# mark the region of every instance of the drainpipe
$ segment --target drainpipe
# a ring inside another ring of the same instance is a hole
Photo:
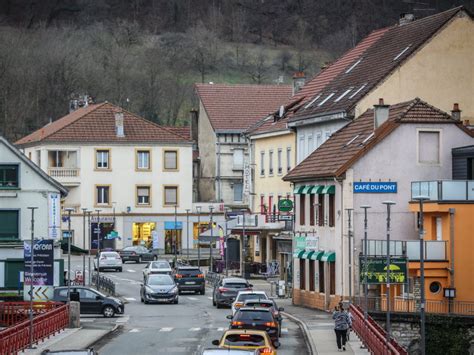
[[[216,175],[217,185],[217,202],[220,202],[221,200],[221,178],[220,174],[221,170],[221,155],[220,146],[219,135],[216,135],[217,141],[216,146],[217,144],[217,165],[216,169],[217,169]]]
[[[341,295],[343,298],[344,292],[344,240],[344,235],[343,231],[344,227],[343,208],[344,208],[343,191],[343,183],[342,179],[340,182],[337,178],[333,178],[335,183],[339,183],[341,192],[340,208],[341,214],[340,212],[341,220],[341,249],[340,247],[341,255],[340,263],[341,267]],[[336,257],[338,257],[337,254]]]
[[[454,237],[454,220],[455,208],[449,208],[450,222],[450,272],[451,276],[450,281],[450,287],[453,288],[455,287],[455,279],[454,258],[454,242],[455,244]]]

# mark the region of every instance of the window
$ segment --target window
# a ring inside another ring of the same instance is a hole
[[[325,195],[321,194],[319,194],[318,197],[318,225],[320,226],[324,226],[324,209]]]
[[[266,196],[262,195],[260,197],[260,212],[261,214],[265,214],[265,197]]]
[[[306,157],[305,148],[305,137],[304,135],[300,135],[298,143],[297,155],[298,159],[298,163],[299,163]]]
[[[421,164],[440,164],[440,131],[418,131],[418,162]]]
[[[269,195],[268,201],[269,201],[268,207],[269,211],[269,214],[272,214],[274,210],[273,201],[273,195]]]
[[[142,205],[149,206],[151,205],[150,194],[151,187],[149,186],[137,186],[137,205]]]
[[[175,150],[165,150],[164,153],[164,169],[167,170],[178,170],[178,152]]]
[[[36,152],[36,161],[38,166],[41,167],[41,152],[42,151],[38,150]]]
[[[79,288],[78,290],[80,295],[80,299],[92,300],[96,300],[96,296],[98,296],[98,294],[92,291],[85,289]]]
[[[432,293],[436,294],[440,292],[442,287],[441,288],[441,284],[437,281],[435,281],[431,283],[429,287],[431,293]]]
[[[282,173],[282,149],[278,149],[277,154],[277,162],[278,174],[281,175]]]
[[[319,292],[324,293],[325,291],[325,277],[324,266],[324,262],[320,261],[319,262]]]
[[[151,169],[150,160],[150,151],[148,150],[137,150],[136,157],[136,166],[137,170],[149,170]]]
[[[178,187],[176,186],[165,186],[164,189],[164,205],[170,205],[172,206],[177,205],[178,199]]]
[[[299,210],[300,218],[300,225],[305,225],[305,196],[306,195],[302,194],[300,196],[300,206]]]
[[[19,166],[17,165],[0,165],[0,189],[18,188],[19,186]]]
[[[315,224],[315,194],[310,194],[309,200],[310,202],[310,226],[314,226]]]
[[[292,148],[288,147],[286,153],[287,153],[286,155],[287,167],[287,171],[288,173],[291,169],[291,149]]]
[[[436,239],[437,241],[441,241],[443,240],[442,231],[442,217],[437,217],[435,218],[436,224]]]
[[[306,287],[305,282],[306,277],[305,272],[305,263],[306,265],[305,259],[299,259],[300,278],[300,290],[305,290]]]
[[[311,134],[309,134],[307,138],[307,149],[308,155],[312,153],[313,149],[313,135]]]
[[[329,216],[329,220],[328,222],[330,227],[334,227],[335,225],[335,195],[333,194],[329,194]]]
[[[19,210],[0,210],[0,240],[8,240],[19,239]]]
[[[243,184],[240,182],[236,183],[234,183],[234,188],[233,186],[234,192],[234,202],[241,202],[243,199]]]
[[[233,169],[236,170],[241,170],[243,169],[244,161],[244,153],[243,149],[234,149],[233,154]]]
[[[265,175],[265,152],[262,151],[260,154],[260,174],[261,176]]]
[[[109,170],[110,168],[110,150],[106,149],[108,150],[96,150],[96,169],[105,170]]]
[[[273,175],[273,150],[270,150],[269,153],[269,175]]]
[[[110,203],[110,186],[96,186],[96,204],[99,205],[109,205]]]
[[[335,281],[336,277],[335,266],[335,262],[329,262],[329,272],[330,290],[330,294],[333,295],[335,294]]]

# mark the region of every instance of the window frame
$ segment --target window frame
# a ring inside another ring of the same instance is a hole
[[[135,171],[151,171],[152,169],[152,153],[151,149],[147,148],[136,148],[135,151]],[[149,153],[148,154],[148,166],[149,167],[145,168],[139,166],[140,160],[139,158],[140,154],[145,152]]]
[[[417,158],[416,156],[418,166],[442,166],[442,153],[443,149],[442,144],[443,139],[442,138],[442,129],[428,128],[417,128],[416,133],[417,137],[416,138]],[[438,133],[438,162],[424,162],[420,161],[420,133]]]
[[[244,198],[243,197],[243,182],[234,182],[233,185],[233,201],[236,202],[240,203],[243,202]],[[236,185],[240,185],[242,186],[241,191],[242,191],[241,195],[241,199],[239,200],[235,199],[235,189]]]
[[[329,194],[328,197],[328,226],[331,227],[335,227],[335,194]]]
[[[176,206],[179,207],[179,185],[163,185],[163,207],[172,207]],[[166,190],[169,189],[174,189],[172,188],[176,189],[176,203],[172,204],[170,203],[166,203]]]
[[[305,196],[307,195],[301,194],[300,193],[299,204],[299,214],[300,214],[299,218],[299,222],[300,226],[304,226],[305,224],[305,214],[306,208],[305,210],[306,201]]]
[[[109,207],[113,204],[111,204],[112,198],[112,189],[110,184],[96,184],[94,190],[95,197],[94,198],[94,206],[97,207]],[[99,203],[98,199],[99,195],[99,188],[108,188],[108,203]]]
[[[273,176],[274,174],[273,157],[273,149],[270,149],[269,152],[269,176]]]
[[[17,219],[16,217],[17,237],[15,238],[4,238],[0,237],[0,241],[15,241],[20,240],[21,226],[21,209],[11,208],[0,208],[0,213],[3,212],[11,212],[15,213],[16,211]]]
[[[260,154],[260,176],[265,176],[265,151],[261,151]]]
[[[111,171],[112,169],[112,165],[111,148],[95,148],[94,151],[95,161],[94,170],[97,171]],[[107,166],[106,168],[102,167],[98,167],[98,153],[101,152],[107,152]]]
[[[291,169],[291,151],[292,151],[291,147],[287,147],[286,152],[287,167],[287,171],[288,173]]]
[[[135,185],[135,189],[136,201],[135,200],[136,207],[152,207],[152,185],[137,184],[139,185]],[[148,190],[148,203],[140,203],[139,199],[138,190],[143,188],[147,188]]]
[[[6,163],[4,164],[0,164],[0,169],[3,167],[14,167],[16,171],[16,186],[1,186],[0,184],[0,190],[19,190],[21,185],[20,184],[20,164],[16,163]]]
[[[236,170],[240,171],[244,169],[245,154],[245,150],[242,148],[236,148],[232,150],[232,156],[233,162],[232,160],[233,165],[232,166],[232,170]],[[242,158],[241,165],[236,164],[236,153],[237,151],[241,151],[242,153]]]
[[[163,149],[163,171],[168,172],[178,172],[179,170],[179,150],[177,149]],[[172,152],[176,153],[176,168],[166,168],[166,153],[169,153],[167,152]]]
[[[325,222],[325,195],[323,194],[318,194],[318,226],[324,226]]]
[[[283,171],[282,156],[282,148],[278,148],[277,153],[277,173],[279,176],[282,175]]]
[[[311,226],[315,226],[315,196],[317,195],[313,194],[310,194],[309,200],[310,206],[309,211],[310,209],[309,224]]]

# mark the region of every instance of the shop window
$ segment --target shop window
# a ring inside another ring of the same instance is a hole
[[[324,262],[320,261],[318,262],[319,272],[319,292],[324,293],[325,291],[325,277],[324,266]]]
[[[306,280],[305,265],[306,264],[305,259],[299,259],[300,278],[300,290],[304,290],[306,289],[306,285],[305,280]]]
[[[150,186],[137,186],[137,205],[141,205],[150,206],[151,204],[150,192],[151,188]]]
[[[150,158],[150,150],[137,150],[136,157],[136,166],[137,170],[149,170],[151,169]]]
[[[313,260],[309,260],[309,291],[315,291],[315,261]]]
[[[106,186],[96,186],[96,205],[110,205],[110,186],[104,185]]]
[[[132,228],[132,245],[139,245],[143,246],[147,248],[153,248],[153,232],[157,225],[153,222],[145,222],[143,223],[133,223]]]
[[[315,196],[314,194],[310,194],[310,199],[309,197],[310,203],[310,226],[314,226],[315,224]]]
[[[335,225],[335,195],[333,194],[329,194],[328,199],[329,197],[329,212],[329,225],[330,227],[334,227]]]
[[[178,204],[178,187],[176,186],[165,186],[164,189],[164,205],[166,205],[173,206]]]
[[[300,196],[300,205],[299,212],[300,216],[299,217],[300,225],[305,225],[305,196],[306,195],[302,194]]]
[[[336,281],[335,283],[336,275],[335,264],[334,262],[330,262],[329,265],[329,270],[330,290],[330,294],[333,295],[335,294],[335,289]]]
[[[17,165],[0,165],[0,189],[18,188],[19,186],[19,166]]]
[[[325,195],[321,194],[319,194],[318,197],[318,225],[320,226],[324,226],[324,209]]]
[[[19,210],[0,210],[0,240],[4,241],[7,240],[12,240],[19,239]]]
[[[164,170],[178,170],[178,151],[174,150],[165,150],[164,153]]]
[[[101,170],[109,170],[110,168],[110,150],[108,149],[100,149],[96,150],[96,169]],[[63,164],[59,165],[62,166],[62,165]]]

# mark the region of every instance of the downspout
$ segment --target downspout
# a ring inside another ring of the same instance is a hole
[[[221,161],[220,140],[219,135],[216,135],[217,147],[217,165],[216,169],[217,191],[217,202],[220,203],[221,199],[221,177],[220,173],[221,169]]]
[[[344,212],[343,214],[344,209],[343,200],[344,202],[343,195],[343,182],[342,180],[340,181],[336,179],[338,178],[334,178],[334,182],[339,183],[341,191],[340,207],[341,225],[341,249],[340,247],[341,255],[341,263],[340,261],[341,269],[341,296],[343,299],[344,295],[344,235],[343,231],[344,227]]]
[[[253,192],[254,186],[254,177],[253,173],[254,161],[252,145],[252,140],[248,137],[244,135],[243,134],[244,138],[248,139],[248,168],[250,175],[248,178],[249,190],[248,201],[250,212],[251,210],[253,214],[254,190]],[[245,158],[245,153],[244,155],[244,160]]]
[[[454,220],[455,208],[449,208],[450,222],[450,270],[449,270],[451,275],[450,282],[450,287],[453,288],[455,287],[455,278],[454,257],[454,242],[455,244],[454,237]]]

